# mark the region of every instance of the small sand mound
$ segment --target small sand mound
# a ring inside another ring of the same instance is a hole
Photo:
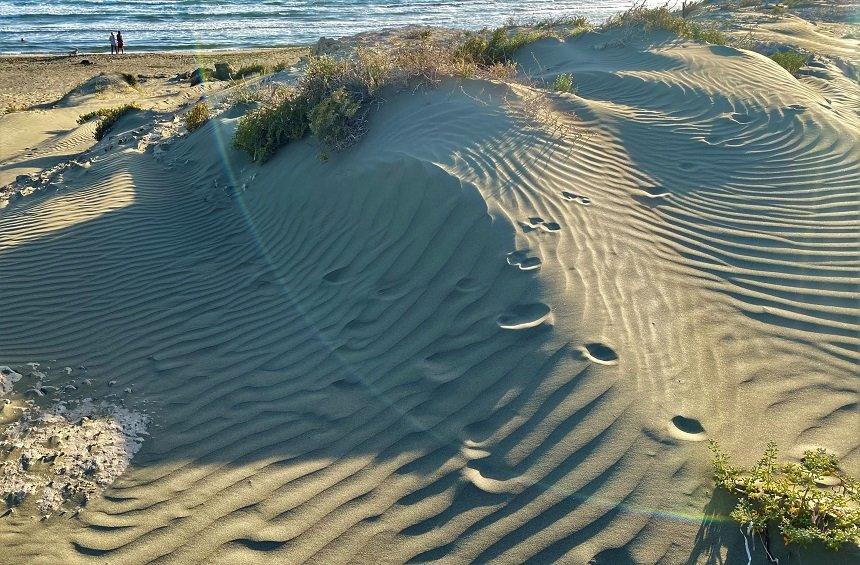
[[[80,103],[82,98],[93,96],[97,96],[101,98],[123,98],[134,94],[138,91],[131,86],[125,77],[120,74],[101,74],[93,77],[77,87],[73,89],[60,99],[57,105],[66,106],[72,106]]]

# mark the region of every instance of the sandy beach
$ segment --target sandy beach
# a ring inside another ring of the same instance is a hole
[[[708,440],[715,440],[739,462],[750,466],[773,440],[784,457],[796,461],[806,449],[827,448],[854,477],[860,472],[858,229],[860,102],[858,25],[810,12],[705,7],[691,17],[721,25],[729,40],[720,46],[641,27],[600,27],[564,38],[545,37],[518,49],[513,79],[450,76],[429,87],[385,90],[362,139],[344,151],[329,151],[312,134],[286,146],[261,165],[230,143],[239,121],[279,85],[295,88],[313,46],[261,51],[0,58],[0,131],[0,366],[10,367],[0,389],[11,401],[0,413],[0,429],[18,405],[36,426],[39,410],[57,410],[39,445],[63,441],[65,420],[85,418],[108,465],[79,472],[84,485],[56,486],[38,507],[0,508],[0,563],[747,563],[746,539],[728,515],[733,503],[714,489]],[[216,63],[282,65],[277,73],[192,85],[184,73]],[[857,563],[858,548],[787,550],[775,535],[772,550],[785,563]],[[100,141],[93,137],[99,120],[77,121],[87,111],[136,103]],[[811,54],[795,76],[767,56],[788,46]],[[185,114],[202,101],[211,119],[189,133]],[[344,53],[356,42],[342,39],[331,52]],[[568,89],[553,88],[562,74],[574,80]],[[760,546],[750,562],[768,563]]]

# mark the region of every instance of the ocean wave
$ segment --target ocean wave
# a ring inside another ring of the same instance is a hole
[[[198,48],[201,43],[216,49],[309,43],[321,36],[338,37],[369,30],[409,24],[435,25],[473,29],[499,25],[510,17],[531,18],[554,16],[565,13],[575,13],[596,21],[629,6],[629,0],[464,0],[455,2],[442,0],[267,0],[263,1],[235,0],[222,1],[200,0],[94,0],[58,1],[46,6],[44,2],[32,0],[0,0],[0,53],[34,53],[61,52],[76,48],[86,52],[104,50],[107,31],[121,28],[129,50],[168,50]]]

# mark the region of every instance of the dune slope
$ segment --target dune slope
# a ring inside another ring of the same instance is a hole
[[[89,367],[95,396],[131,386],[125,402],[145,409],[155,423],[128,473],[75,519],[8,516],[0,523],[0,542],[16,560],[55,562],[516,562],[623,563],[747,562],[737,527],[709,518],[726,503],[712,496],[708,437],[748,464],[772,438],[793,456],[810,446],[826,446],[857,473],[857,264],[858,119],[761,55],[652,37],[619,44],[611,34],[590,34],[567,42],[544,40],[520,55],[524,70],[538,82],[571,71],[578,93],[539,95],[531,88],[474,81],[448,82],[433,90],[391,95],[373,118],[369,134],[356,148],[322,162],[313,139],[289,147],[264,166],[253,165],[227,146],[236,118],[221,117],[181,140],[143,151],[119,147],[66,177],[61,193],[30,198],[0,211],[0,293],[5,303],[0,365],[44,362]]]

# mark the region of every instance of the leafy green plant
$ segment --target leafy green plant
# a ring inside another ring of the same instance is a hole
[[[805,451],[800,463],[778,463],[776,443],[770,443],[761,459],[750,470],[732,466],[729,458],[713,440],[709,445],[713,453],[714,478],[717,486],[723,488],[738,497],[738,502],[731,514],[732,518],[756,534],[765,535],[769,523],[776,525],[786,544],[803,545],[819,541],[831,549],[837,549],[844,544],[858,544],[860,536],[860,487],[857,480],[842,472],[837,458],[822,449]]]
[[[208,107],[204,102],[199,102],[189,111],[187,113],[185,117],[185,123],[189,133],[194,131],[206,123],[210,117]]]
[[[796,51],[790,50],[785,50],[772,55],[769,57],[793,75],[796,75],[800,69],[806,64],[807,58],[802,54]]]
[[[96,118],[101,118],[94,132],[94,136],[96,140],[101,140],[118,120],[129,112],[140,110],[136,104],[131,103],[115,108],[103,108],[79,116],[77,123],[82,124]]]
[[[575,88],[572,74],[568,73],[564,73],[556,76],[553,87],[555,91],[559,92],[570,93],[575,93]]]

